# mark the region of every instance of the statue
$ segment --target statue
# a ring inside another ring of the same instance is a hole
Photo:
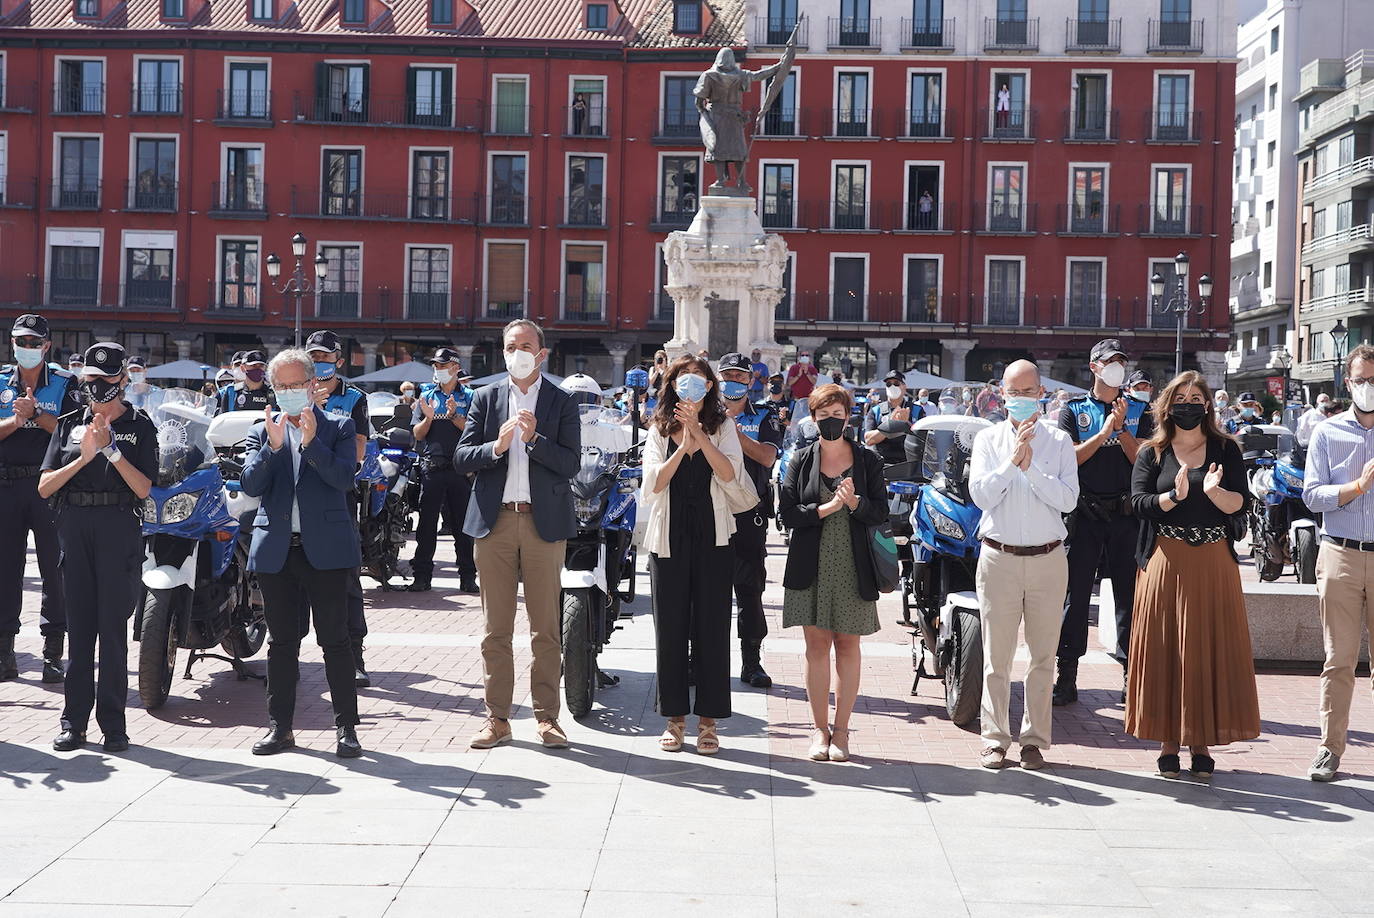
[[[733,51],[726,47],[719,52],[713,66],[701,74],[694,88],[697,109],[700,114],[700,129],[707,160],[715,165],[717,181],[708,188],[708,193],[746,197],[752,190],[745,180],[745,168],[752,142],[745,134],[746,117],[742,108],[743,98],[755,80],[769,80],[757,116],[756,129],[779,94],[790,71],[796,48],[798,30],[795,26],[779,63],[756,71],[743,70],[736,63]],[[731,165],[735,166],[735,178],[731,174]]]

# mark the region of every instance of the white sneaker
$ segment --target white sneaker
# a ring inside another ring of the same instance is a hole
[[[1334,779],[1340,764],[1340,756],[1335,754],[1324,748],[1320,748],[1307,772],[1308,776],[1312,781],[1321,782],[1329,782]]]

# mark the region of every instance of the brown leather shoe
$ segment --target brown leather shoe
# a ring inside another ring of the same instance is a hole
[[[999,747],[985,747],[980,754],[980,763],[983,768],[992,769],[1000,769],[1006,766],[1006,750]]]
[[[554,719],[538,721],[537,733],[542,743],[545,748],[558,749],[568,748],[569,741],[565,732]]]
[[[1038,770],[1044,768],[1046,763],[1041,750],[1035,746],[1022,746],[1020,752],[1020,756],[1021,768],[1029,770]]]
[[[470,748],[479,749],[488,749],[501,745],[509,744],[512,739],[512,731],[508,722],[494,717],[488,717],[479,731],[470,741]]]

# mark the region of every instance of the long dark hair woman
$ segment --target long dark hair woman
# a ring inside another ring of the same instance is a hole
[[[778,503],[781,520],[792,532],[784,578],[784,627],[802,626],[806,650],[805,664],[807,695],[813,712],[814,732],[808,758],[815,760],[846,761],[849,757],[849,720],[857,698],[861,663],[860,638],[879,630],[876,603],[878,597],[867,529],[888,519],[888,507],[882,459],[874,452],[859,447],[844,436],[853,408],[852,396],[842,385],[828,384],[813,390],[807,403],[821,439],[801,449],[791,458]],[[833,726],[829,716],[832,648],[837,677]]]
[[[1132,477],[1132,507],[1143,521],[1136,559],[1142,570],[1135,595],[1124,729],[1137,737],[1162,743],[1157,772],[1166,777],[1179,776],[1181,745],[1191,748],[1190,772],[1199,777],[1210,777],[1216,767],[1209,748],[1259,736],[1260,724],[1251,642],[1233,542],[1246,515],[1248,492],[1240,448],[1218,425],[1208,386],[1201,374],[1188,370],[1169,382],[1153,404],[1156,432],[1137,454]]]
[[[715,721],[731,715],[729,674],[733,554],[728,542],[736,527],[725,490],[734,481],[744,479],[743,455],[734,421],[727,417],[714,371],[706,361],[691,355],[678,358],[665,370],[643,455],[643,495],[649,511],[644,543],[648,547],[656,631],[659,712],[669,719],[659,745],[665,752],[682,749],[686,715],[691,711],[700,719],[695,751],[711,756],[720,750]],[[695,678],[695,699],[690,698],[689,653]]]

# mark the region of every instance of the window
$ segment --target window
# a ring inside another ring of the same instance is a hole
[[[1353,221],[1353,201],[1345,201],[1337,204],[1335,208],[1335,231],[1340,232],[1351,228]]]
[[[494,130],[496,134],[528,134],[527,115],[527,81],[522,78],[499,78],[495,79]]]
[[[788,75],[777,98],[766,114],[761,133],[770,136],[797,136],[797,108],[796,104],[797,92],[797,73],[794,69]]]
[[[1275,206],[1275,202],[1271,200],[1266,201],[1264,210],[1265,214],[1265,227],[1272,227]]]
[[[662,160],[662,173],[660,183],[660,202],[658,222],[685,226],[690,223],[696,212],[698,204],[700,164],[699,157],[694,156],[665,156]]]
[[[841,0],[838,38],[840,46],[857,46],[862,47],[870,45],[872,22],[870,18],[870,0]]]
[[[316,69],[316,94],[315,121],[347,121],[362,122],[367,120],[367,107],[369,68],[367,64],[336,64],[320,63]]]
[[[1278,88],[1277,84],[1270,84],[1268,88],[1268,97],[1267,110],[1272,111],[1275,109],[1277,104]]]
[[[993,82],[994,90],[992,136],[1002,138],[1023,138],[1027,136],[1028,127],[1027,110],[1027,77],[1026,73],[1002,72],[995,73]]]
[[[450,68],[412,67],[407,70],[407,121],[411,124],[450,126],[453,122],[453,72]]]
[[[275,19],[273,0],[250,0],[250,18],[259,21]]]
[[[1003,46],[1024,46],[1028,44],[1029,34],[1027,16],[1027,0],[997,0],[996,43]]]
[[[791,318],[793,309],[793,272],[796,255],[792,254],[787,259],[784,267],[781,285],[783,289],[783,294],[775,308],[775,320],[787,320]]]
[[[1178,280],[1173,259],[1151,261],[1149,267],[1149,278],[1157,274],[1164,280],[1164,291],[1163,298],[1166,302],[1177,290]],[[1177,324],[1176,314],[1153,307],[1150,311],[1150,323],[1152,328],[1160,328],[1175,329]]]
[[[797,18],[797,0],[767,0],[767,17],[765,43],[771,45],[778,45],[785,44],[789,38],[796,24]]]
[[[513,154],[499,154],[491,157],[491,201],[489,219],[492,223],[520,225],[526,223],[525,206],[526,182],[526,156]]]
[[[1318,176],[1324,175],[1329,171],[1330,143],[1317,147],[1315,154],[1315,160],[1314,173]]]
[[[486,253],[485,289],[483,295],[485,317],[506,319],[523,316],[526,295],[525,280],[525,268],[526,248],[524,242],[489,243]]]
[[[1103,327],[1104,321],[1102,314],[1104,282],[1104,263],[1096,260],[1074,260],[1069,262],[1068,325],[1076,327]]]
[[[1106,45],[1108,37],[1107,25],[1109,14],[1108,0],[1078,0],[1077,33],[1079,45]]]
[[[843,230],[859,230],[866,229],[867,197],[866,191],[867,167],[863,165],[840,164],[835,167],[834,179],[835,199],[833,203],[833,228]]]
[[[909,165],[907,172],[906,229],[920,231],[933,231],[942,229],[940,193],[940,165]]]
[[[565,250],[565,259],[562,313],[564,319],[571,321],[600,321],[604,315],[604,276],[603,253],[601,246],[568,244]]]
[[[668,280],[668,270],[664,255],[664,246],[660,244],[656,246],[657,270],[655,286],[654,315],[653,320],[660,323],[670,324],[674,321],[675,305],[670,294],[664,289]]]
[[[180,78],[181,62],[177,60],[146,60],[139,60],[137,65],[136,110],[141,113],[179,113],[181,108],[181,95]]]
[[[1350,267],[1349,263],[1335,266],[1335,292],[1346,292],[1350,290]]]
[[[166,19],[181,19],[185,17],[184,0],[162,0],[162,17]]]
[[[575,79],[572,87],[573,97],[570,109],[570,130],[574,136],[603,136],[605,132],[605,83],[599,79]]]
[[[1326,220],[1327,213],[1326,209],[1321,209],[1313,211],[1312,222],[1312,239],[1318,239],[1327,235]]]
[[[836,136],[869,136],[869,74],[865,72],[839,72],[837,85]]]
[[[1024,166],[991,166],[989,197],[988,228],[993,231],[1012,232],[1021,232],[1023,228],[1023,210]]]
[[[1259,329],[1257,333],[1257,346],[1260,350],[1270,347],[1270,328],[1266,326]]]
[[[326,260],[326,272],[320,283],[318,314],[323,317],[355,317],[359,316],[361,265],[361,247],[356,245],[321,245],[320,250]]]
[[[1186,140],[1192,137],[1190,103],[1190,76],[1183,74],[1159,74],[1157,80],[1157,105],[1155,124],[1155,140]]]
[[[101,61],[81,60],[62,60],[59,69],[57,112],[71,114],[98,113],[103,112],[104,92],[103,74],[105,64]]]
[[[835,256],[832,263],[832,273],[833,295],[831,317],[833,321],[861,322],[865,320],[866,304],[866,278],[867,258],[852,256]]]
[[[1161,21],[1159,25],[1159,45],[1167,47],[1190,47],[1192,43],[1192,29],[1191,0],[1161,0]]]
[[[764,163],[763,168],[762,212],[761,219],[763,226],[773,228],[789,228],[795,226],[795,202],[794,198],[795,166],[790,163]]]
[[[55,206],[70,209],[98,209],[100,197],[100,161],[101,141],[97,138],[77,138],[65,137],[60,139],[59,154],[59,186]]]
[[[1280,28],[1276,26],[1270,31],[1270,54],[1277,53],[1279,49]]]
[[[664,80],[664,96],[662,136],[669,137],[697,137],[699,121],[693,91],[697,77],[667,76]]]
[[[938,322],[939,313],[939,261],[933,258],[908,258],[906,264],[906,277],[907,287],[905,320],[909,322],[928,323]]]
[[[912,32],[910,39],[911,47],[942,47],[945,43],[943,13],[943,0],[914,0],[913,6]]]
[[[269,119],[268,73],[268,63],[251,63],[231,62],[229,67],[228,103],[225,115],[230,118],[259,119]]]
[[[1343,166],[1351,164],[1355,158],[1355,134],[1347,134],[1339,139],[1337,143],[1338,147],[1338,165]]]
[[[411,182],[411,219],[445,220],[448,215],[449,155],[448,151],[414,151],[412,155]]]
[[[48,302],[54,305],[79,306],[94,306],[98,304],[98,279],[100,248],[95,246],[65,246],[53,245],[50,250],[50,265]]]
[[[6,194],[7,190],[6,186],[7,172],[7,134],[0,131],[0,204],[4,204],[8,200]]]
[[[1276,141],[1271,141],[1267,144],[1266,153],[1266,168],[1274,169],[1276,158]]]
[[[608,5],[604,3],[589,3],[586,7],[586,17],[585,28],[589,30],[605,31],[608,27]]]
[[[1071,197],[1071,207],[1069,231],[1075,233],[1102,233],[1105,229],[1104,211],[1105,193],[1105,167],[1075,167],[1072,172]]]
[[[568,157],[568,188],[566,222],[571,225],[590,226],[604,226],[604,159],[600,157],[573,155]]]
[[[98,0],[75,0],[75,15],[79,18],[87,18],[99,16],[99,11]]]
[[[908,137],[943,137],[942,100],[942,75],[937,73],[915,73],[911,75]]]
[[[125,287],[123,301],[125,306],[131,308],[160,309],[170,308],[172,304],[172,264],[173,250],[165,248],[128,248],[125,254]]]
[[[225,180],[222,202],[222,210],[234,212],[256,212],[265,210],[263,175],[263,149],[259,147],[228,147],[225,154]]]
[[[255,240],[221,240],[221,268],[219,297],[217,307],[221,309],[260,310],[259,289],[259,243]]]
[[[355,216],[362,213],[362,151],[358,149],[325,149],[322,156],[320,215],[325,216]]]
[[[1263,280],[1262,287],[1267,290],[1273,286],[1273,266],[1272,262],[1265,262],[1263,265]],[[1316,290],[1317,274],[1322,273],[1324,282],[1324,272],[1314,272],[1314,293]]]
[[[701,15],[700,0],[673,0],[673,32],[680,34],[699,34],[701,30]]]
[[[172,211],[176,208],[177,145],[176,140],[160,138],[149,139],[140,138],[135,140],[135,166],[132,208],[136,210]]]
[[[454,7],[453,0],[431,0],[430,11],[430,23],[437,26],[452,26],[454,22]]]
[[[988,276],[987,311],[985,322],[990,325],[1021,325],[1020,315],[1022,291],[1022,261],[1012,259],[989,259],[987,264]]]
[[[1180,235],[1188,232],[1187,202],[1188,198],[1187,169],[1169,167],[1154,169],[1153,198],[1153,233]]]
[[[1108,112],[1108,77],[1104,74],[1077,74],[1075,78],[1075,91],[1073,137],[1077,139],[1106,139],[1109,135]]]
[[[342,7],[342,21],[346,24],[364,24],[365,18],[366,0],[343,0]]]
[[[450,254],[448,248],[432,247],[413,247],[408,250],[407,281],[407,317],[411,319],[443,320],[447,318],[449,312]]]

